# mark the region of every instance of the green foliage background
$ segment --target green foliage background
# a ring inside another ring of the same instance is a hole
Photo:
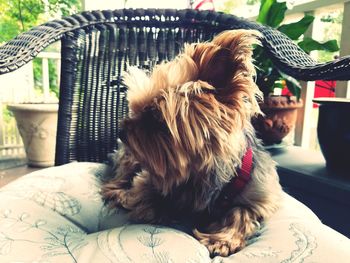
[[[0,0],[0,44],[11,39],[20,33],[26,31],[32,27],[40,24],[51,19],[72,14],[77,12],[80,10],[81,6],[80,0],[46,0],[48,1],[40,0]]]
[[[243,4],[252,5],[259,5],[259,13],[256,21],[262,24],[275,28],[288,36],[306,52],[309,53],[317,49],[318,61],[324,62],[333,60],[334,55],[338,54],[339,48],[337,43],[340,39],[341,26],[342,20],[342,11],[323,14],[321,18],[312,16],[306,14],[303,18],[296,22],[288,24],[284,23],[285,16],[287,9],[287,5],[285,1],[271,0],[226,0],[221,11],[229,13],[233,12],[235,8]],[[298,97],[300,96],[300,86],[297,81],[277,70],[268,56],[260,46],[255,49],[254,56],[256,62],[258,77],[257,81],[260,88],[266,97],[271,94],[276,87],[281,88],[285,86],[281,84],[281,80],[287,82],[288,88],[292,94]],[[323,22],[328,24],[325,28],[325,32],[320,32],[321,37],[319,41],[303,36],[315,19],[319,19]]]

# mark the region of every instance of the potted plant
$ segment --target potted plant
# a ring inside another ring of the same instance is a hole
[[[260,116],[254,121],[254,125],[259,135],[266,145],[280,143],[287,134],[294,129],[297,116],[297,109],[302,107],[303,103],[300,97],[300,92],[301,86],[297,80],[283,73],[276,68],[271,60],[262,47],[257,46],[254,51],[254,57],[257,70],[257,83],[264,96],[264,101],[259,105],[266,116]],[[303,36],[315,18],[310,15],[305,15],[302,19],[297,22],[288,24],[281,24],[284,19],[287,8],[286,2],[282,2],[275,0],[261,0],[261,4],[257,21],[265,25],[275,28],[283,33],[296,42],[307,54],[313,50],[324,50],[333,52],[339,50],[336,40],[331,40],[324,43],[320,43],[308,37]]]
[[[6,107],[13,113],[16,120],[17,126],[23,142],[29,166],[38,167],[49,167],[54,165],[56,138],[58,111],[58,103],[20,103],[16,104],[11,104]]]

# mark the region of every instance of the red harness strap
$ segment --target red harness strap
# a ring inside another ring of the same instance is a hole
[[[246,152],[242,159],[242,164],[240,169],[236,177],[233,178],[229,184],[230,189],[233,193],[237,193],[236,195],[241,192],[248,182],[250,181],[251,177],[251,172],[253,161],[253,154],[252,149],[253,148],[249,147]]]
[[[251,147],[248,147],[248,148],[245,154],[242,159],[242,164],[237,174],[237,176],[233,177],[229,183],[224,187],[220,195],[219,200],[220,206],[228,206],[230,205],[230,201],[243,191],[244,187],[247,185],[251,178],[251,172],[253,164],[253,152]]]

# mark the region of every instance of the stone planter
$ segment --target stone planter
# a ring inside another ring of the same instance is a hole
[[[312,100],[316,103],[320,104],[317,130],[320,147],[326,161],[327,168],[335,172],[339,175],[350,177],[349,169],[350,161],[350,153],[348,152],[350,148],[350,123],[349,119],[350,113],[350,99],[336,98],[319,98]]]
[[[297,109],[302,107],[303,105],[302,101],[297,101],[296,97],[282,96],[269,96],[264,99],[264,103],[260,104],[261,109],[266,116],[260,116],[253,121],[254,128],[256,129],[258,137],[262,139],[265,145],[279,144],[292,130],[294,130],[297,117]]]
[[[21,136],[24,144],[29,166],[40,167],[48,167],[54,165],[56,140],[58,104],[42,104],[38,103],[28,104],[16,104],[8,105],[8,109],[13,112]]]

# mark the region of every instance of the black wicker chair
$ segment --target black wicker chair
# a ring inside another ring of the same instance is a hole
[[[300,80],[345,80],[350,79],[350,56],[327,63],[317,63],[283,34],[271,28],[230,15],[211,11],[139,9],[124,9],[124,10],[84,12],[40,25],[22,34],[0,47],[0,75],[13,71],[30,61],[41,51],[50,44],[56,41],[61,40],[62,56],[58,132],[57,136],[56,165],[64,164],[76,160],[102,162],[107,159],[107,154],[116,149],[116,139],[118,135],[118,122],[127,114],[126,91],[120,81],[121,72],[130,64],[145,68],[149,68],[163,60],[170,60],[179,52],[185,42],[193,42],[209,40],[217,33],[229,29],[255,29],[263,33],[262,42],[264,47],[278,67],[286,73]]]

